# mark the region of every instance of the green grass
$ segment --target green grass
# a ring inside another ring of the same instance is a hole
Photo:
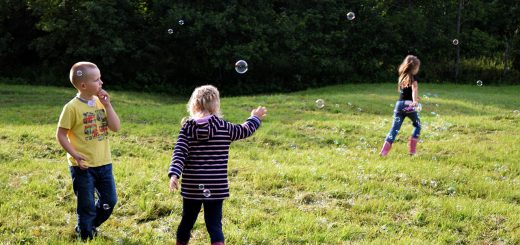
[[[420,91],[423,101],[422,121],[423,133],[417,156],[412,157],[406,154],[406,140],[413,129],[408,118],[388,158],[380,158],[377,153],[391,125],[392,104],[397,97],[393,83],[337,86],[288,94],[222,98],[224,118],[237,124],[247,118],[252,108],[262,104],[269,108],[268,117],[254,137],[232,144],[229,165],[231,197],[224,202],[224,233],[228,244],[341,244],[345,243],[452,244],[520,243],[520,115],[512,111],[520,109],[520,86],[484,87],[457,85],[421,84]],[[0,220],[0,243],[66,244],[75,242],[75,200],[64,152],[54,139],[55,129],[61,108],[76,92],[71,88],[0,85]],[[112,152],[119,201],[112,217],[101,227],[103,235],[92,242],[98,244],[172,244],[181,215],[182,203],[179,193],[169,193],[167,171],[182,117],[186,116],[185,104],[188,99],[174,96],[115,91],[112,95],[115,108],[122,121],[122,131],[111,135]],[[192,244],[208,244],[209,238],[201,214],[192,233]],[[326,104],[323,109],[316,108],[314,101],[319,98],[324,99]]]

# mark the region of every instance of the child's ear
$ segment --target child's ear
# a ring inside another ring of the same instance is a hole
[[[85,82],[81,82],[80,84],[80,88],[83,89],[87,88],[86,87],[86,86]]]

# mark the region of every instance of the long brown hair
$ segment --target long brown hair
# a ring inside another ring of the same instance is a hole
[[[398,83],[398,89],[411,86],[413,82],[413,77],[417,72],[420,65],[420,61],[416,56],[412,55],[407,55],[401,64],[398,69],[399,78]]]

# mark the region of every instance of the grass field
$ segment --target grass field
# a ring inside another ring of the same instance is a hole
[[[520,244],[520,112],[520,85],[503,87],[435,84],[421,84],[423,130],[417,156],[412,157],[407,154],[406,141],[413,128],[407,119],[389,156],[383,159],[377,154],[391,125],[392,105],[397,97],[394,83],[335,86],[287,94],[234,97],[223,97],[222,102],[224,119],[236,123],[244,122],[253,106],[265,105],[270,113],[254,137],[234,143],[231,148],[229,166],[231,197],[224,202],[224,232],[227,244],[347,244],[351,243],[402,244]],[[0,85],[0,243],[66,244],[75,242],[75,200],[64,152],[55,140],[55,128],[63,105],[76,94],[72,88]],[[180,220],[182,203],[179,192],[169,194],[167,171],[182,117],[186,116],[185,104],[188,99],[175,96],[115,91],[112,95],[113,104],[122,121],[122,131],[111,135],[112,154],[119,201],[112,217],[101,227],[102,235],[90,243],[97,244],[174,244],[175,231]],[[201,214],[192,234],[192,244],[209,244],[209,237]],[[319,110],[314,101],[321,98],[327,104]]]

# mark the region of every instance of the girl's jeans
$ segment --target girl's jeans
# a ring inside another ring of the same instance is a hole
[[[74,192],[77,197],[77,210],[78,225],[81,237],[82,240],[91,239],[93,238],[93,228],[98,227],[109,218],[117,201],[117,198],[114,179],[112,171],[112,164],[108,164],[100,167],[91,167],[85,170],[81,170],[78,166],[70,166],[69,168],[72,179]],[[96,192],[98,199],[96,202],[94,194]]]
[[[210,235],[211,243],[220,242],[224,242],[224,236],[222,230],[222,210],[223,200],[195,200],[183,198],[183,212],[181,221],[177,230],[177,241],[183,243],[187,243],[190,238],[190,233],[193,226],[201,209],[201,206],[204,205],[204,217],[206,225],[207,230]]]
[[[411,104],[411,101],[397,101],[394,110],[394,114],[392,127],[387,136],[386,141],[393,143],[400,129],[405,117],[409,117],[411,120],[414,127],[412,134],[412,138],[419,138],[420,134],[421,128],[420,118],[418,114],[414,109],[410,111],[405,109],[410,109],[409,104]]]

